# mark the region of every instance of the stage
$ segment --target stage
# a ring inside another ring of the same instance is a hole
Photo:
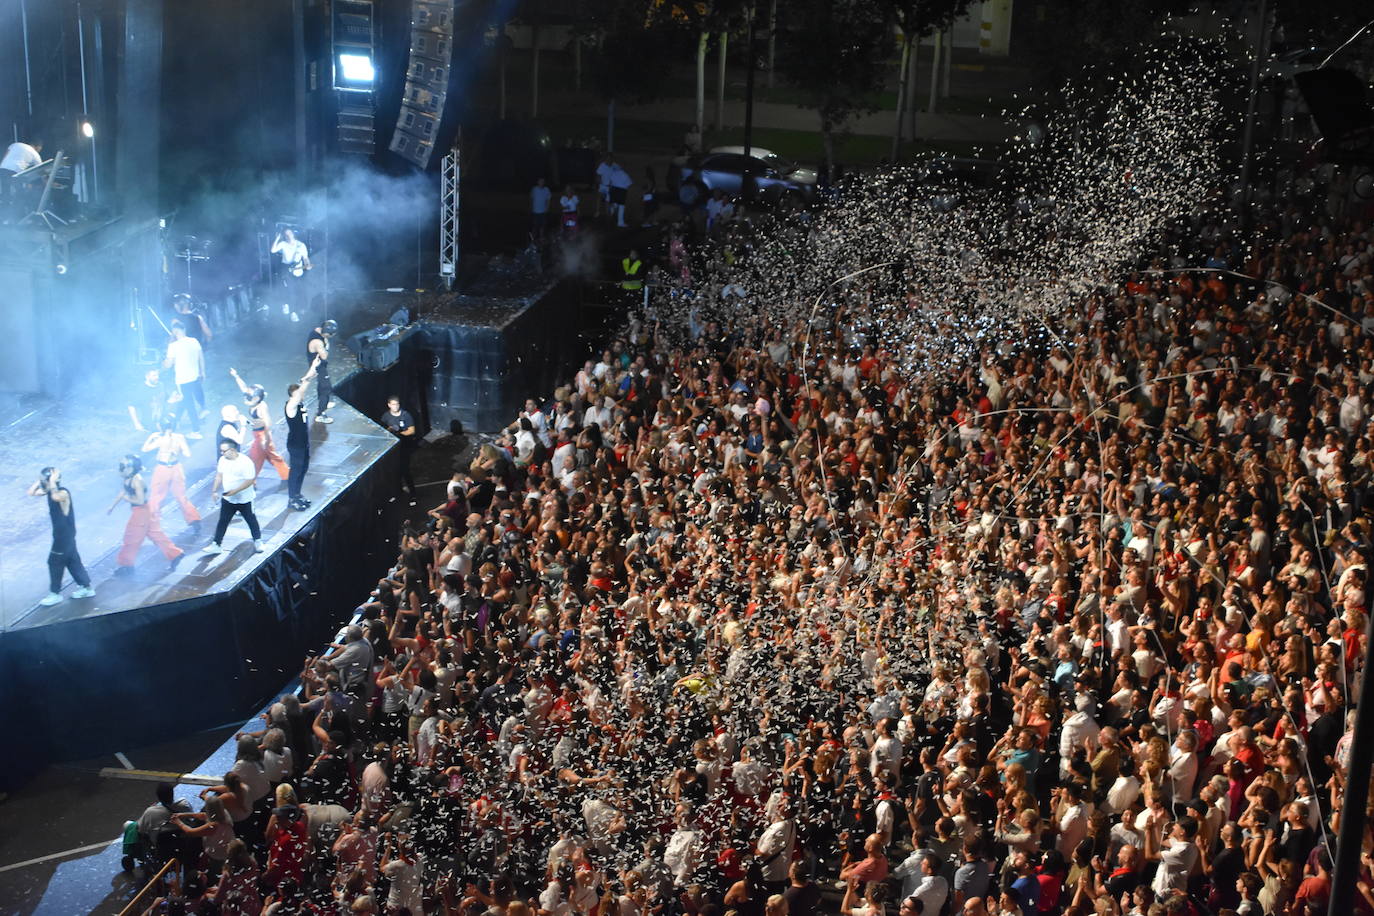
[[[185,465],[188,497],[203,516],[198,531],[169,496],[160,509],[161,526],[185,554],[174,569],[151,542],[143,543],[133,569],[117,575],[115,562],[130,510],[125,502],[106,512],[120,490],[119,459],[140,451],[147,434],[134,428],[128,409],[132,404],[147,425],[146,366],[131,362],[117,377],[98,377],[59,398],[11,396],[0,416],[0,504],[9,522],[0,533],[0,730],[15,737],[0,756],[0,788],[16,785],[45,764],[160,741],[243,715],[297,673],[306,652],[317,652],[393,559],[396,532],[378,523],[384,506],[399,493],[397,441],[376,422],[389,394],[399,394],[423,433],[457,418],[504,426],[528,395],[546,396],[555,378],[583,355],[567,285],[529,276],[498,299],[470,290],[463,295],[376,291],[329,297],[330,315],[341,323],[329,363],[337,401],[332,424],[311,423],[311,463],[302,490],[312,507],[296,512],[287,506],[285,486],[269,463],[262,468],[255,505],[267,550],[256,554],[242,519],[231,522],[222,554],[206,555],[219,509],[211,500],[220,406],[245,404],[228,368],[267,389],[278,447],[284,453],[286,386],[305,373],[307,336],[324,315],[293,321],[270,301],[206,348],[206,416]],[[77,542],[97,595],[77,600],[68,577],[61,604],[45,608],[50,524],[45,500],[24,493],[46,464],[59,467],[76,509]],[[421,319],[399,333],[397,362],[384,371],[363,371],[344,341],[382,323],[402,304],[420,307]],[[305,404],[313,418],[317,402],[313,384]]]
[[[332,412],[334,424],[311,423],[311,461],[302,492],[314,504],[302,513],[288,509],[284,484],[269,464],[264,466],[255,503],[268,553],[255,555],[245,526],[237,519],[226,536],[223,555],[202,554],[213,533],[219,502],[211,502],[220,406],[245,404],[228,370],[232,365],[249,384],[263,384],[276,421],[273,432],[280,451],[286,451],[282,408],[286,387],[306,371],[305,341],[314,323],[296,323],[262,312],[253,320],[211,343],[206,352],[206,400],[210,415],[201,422],[204,439],[188,442],[192,456],[184,462],[188,497],[204,518],[199,535],[193,532],[170,497],[161,508],[163,529],[186,553],[174,572],[151,542],[145,541],[130,575],[117,576],[115,562],[129,513],[127,503],[105,512],[121,488],[117,465],[125,452],[142,455],[148,480],[154,455],[140,451],[147,434],[134,429],[127,407],[133,405],[146,425],[148,392],[141,384],[144,367],[130,366],[128,379],[111,379],[107,387],[40,404],[3,419],[0,440],[0,501],[9,522],[0,532],[0,629],[17,630],[188,599],[237,588],[252,571],[340,495],[394,445],[394,437],[341,400]],[[37,603],[47,592],[46,558],[50,540],[50,525],[44,499],[24,497],[23,492],[44,465],[58,466],[75,505],[79,547],[97,593],[93,599],[71,599],[50,608]],[[331,366],[335,379],[354,371],[346,351]],[[306,406],[315,414],[313,386]]]
[[[146,540],[129,575],[117,575],[115,562],[130,509],[124,503],[105,513],[121,487],[116,465],[125,453],[142,453],[146,433],[135,430],[127,407],[134,405],[147,425],[146,366],[130,363],[125,377],[95,379],[59,399],[27,397],[11,403],[0,427],[0,500],[7,523],[0,531],[0,671],[0,722],[11,739],[0,759],[0,785],[14,783],[47,762],[218,724],[256,701],[298,670],[303,651],[338,619],[345,619],[375,570],[384,569],[390,534],[372,523],[376,507],[395,493],[394,437],[339,397],[332,424],[310,423],[312,461],[302,488],[310,509],[290,511],[284,485],[270,464],[264,465],[255,502],[266,550],[256,554],[242,519],[234,519],[218,556],[203,553],[213,534],[219,506],[210,504],[220,406],[245,404],[228,368],[234,367],[249,384],[263,384],[275,419],[274,437],[284,453],[286,386],[306,372],[306,340],[316,321],[292,321],[275,308],[261,311],[206,347],[206,416],[185,465],[188,497],[203,516],[199,532],[185,521],[174,498],[164,501],[160,515],[165,532],[186,552],[176,569]],[[76,600],[68,577],[62,603],[46,608],[37,603],[47,592],[46,560],[51,538],[46,501],[24,495],[44,465],[59,466],[75,507],[78,542],[96,597]],[[358,369],[341,345],[331,361],[331,376],[339,382]],[[305,405],[313,418],[317,404],[313,385]]]

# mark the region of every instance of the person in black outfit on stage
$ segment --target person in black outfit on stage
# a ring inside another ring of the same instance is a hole
[[[289,472],[287,481],[289,506],[293,509],[304,510],[312,504],[301,495],[302,482],[309,465],[309,430],[303,400],[310,380],[315,378],[322,360],[316,356],[307,372],[299,381],[287,387],[288,397],[283,410],[287,429],[286,443]]]
[[[81,560],[76,543],[76,529],[74,507],[69,490],[61,486],[60,470],[54,467],[44,467],[39,478],[28,489],[28,496],[46,496],[52,528],[52,544],[48,559],[50,579],[50,592],[39,603],[45,606],[56,605],[62,601],[61,589],[64,570],[69,572],[79,587],[72,595],[76,598],[87,598],[95,595],[90,578]]]
[[[326,412],[335,405],[328,370],[330,340],[337,331],[337,323],[329,318],[311,332],[307,344],[307,357],[318,377],[317,405],[316,422],[331,424],[333,420]]]
[[[400,474],[403,492],[413,495],[414,483],[410,468],[413,452],[418,443],[416,424],[411,414],[402,409],[399,397],[391,396],[387,400],[388,411],[381,416],[382,425],[399,438]]]

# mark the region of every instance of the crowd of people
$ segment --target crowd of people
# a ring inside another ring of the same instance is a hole
[[[187,879],[160,907],[225,914],[362,913],[521,916],[885,916],[1311,916],[1324,911],[1365,645],[1374,463],[1374,285],[1370,230],[1360,223],[1326,225],[1289,211],[1266,242],[1243,247],[1218,224],[1184,223],[1169,248],[1181,252],[1079,302],[1044,349],[990,341],[969,365],[913,376],[864,327],[865,294],[839,297],[825,324],[771,322],[755,316],[688,324],[665,310],[639,319],[546,404],[530,402],[512,427],[452,478],[445,501],[402,533],[397,561],[327,652],[306,661],[299,690],[270,707],[262,732],[240,736],[237,763],[194,815],[166,797],[140,821],[145,842],[177,850]],[[1355,909],[1374,913],[1370,859],[1364,850]],[[691,283],[685,260],[662,273]]]

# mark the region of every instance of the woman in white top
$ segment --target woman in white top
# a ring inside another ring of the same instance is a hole
[[[294,758],[291,748],[287,746],[285,733],[282,729],[274,727],[267,730],[263,737],[261,748],[263,753],[263,771],[270,784],[274,786],[279,783],[289,781],[294,773]]]
[[[247,800],[250,808],[257,806],[263,799],[267,798],[272,789],[271,784],[263,768],[263,755],[256,740],[248,735],[238,738],[236,760],[230,770],[241,779],[247,793]]]
[[[213,877],[218,875],[228,855],[228,846],[235,836],[232,822],[221,797],[209,797],[205,801],[202,813],[174,813],[170,821],[186,835],[201,838],[206,855],[210,861],[210,873]]]

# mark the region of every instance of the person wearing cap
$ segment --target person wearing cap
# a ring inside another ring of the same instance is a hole
[[[337,322],[329,318],[312,330],[307,341],[307,359],[317,379],[317,408],[315,421],[326,424],[332,423],[334,419],[327,415],[327,411],[336,406],[328,370],[331,339],[337,331]]]

